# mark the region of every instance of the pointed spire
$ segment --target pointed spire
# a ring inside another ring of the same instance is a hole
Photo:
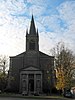
[[[33,34],[32,35],[36,34],[36,30],[34,21],[33,14],[32,16],[30,28],[29,34]]]
[[[28,29],[26,29],[26,36],[28,33]]]
[[[32,13],[32,18],[31,20],[34,24],[34,18]]]

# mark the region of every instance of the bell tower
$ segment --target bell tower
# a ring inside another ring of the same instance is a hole
[[[32,16],[30,27],[29,34],[27,29],[26,34],[26,51],[39,51],[39,41],[38,30],[36,31],[34,20],[33,15]]]

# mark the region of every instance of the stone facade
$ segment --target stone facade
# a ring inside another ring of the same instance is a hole
[[[25,92],[26,93],[37,93],[46,92],[52,88],[53,86],[54,88],[54,77],[53,72],[54,66],[53,68],[54,64],[54,57],[52,56],[47,55],[39,51],[39,38],[38,29],[36,33],[36,30],[34,20],[33,15],[32,18],[29,32],[29,34],[27,30],[26,33],[26,51],[16,56],[12,57],[10,57],[10,61],[9,76],[8,86],[11,90],[16,91],[21,93]]]

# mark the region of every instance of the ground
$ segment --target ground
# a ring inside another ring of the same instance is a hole
[[[35,99],[23,98],[18,98],[6,97],[0,97],[0,100],[44,100],[42,99]],[[63,99],[58,98],[60,99],[56,98],[58,99],[53,98],[55,99],[52,98],[48,99],[43,99],[46,100],[73,100],[68,98],[67,99],[63,98]]]
[[[0,100],[75,100],[75,98],[66,98],[63,96],[56,95],[46,96],[45,95],[43,96],[44,95],[40,96],[22,96],[22,94],[8,93],[1,93],[0,96]]]
[[[75,100],[75,98],[65,98],[62,96],[25,96],[19,95],[15,94],[17,95],[13,95],[7,94],[8,95],[2,94],[4,95],[0,95],[0,100]]]

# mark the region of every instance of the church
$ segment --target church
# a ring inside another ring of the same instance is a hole
[[[18,55],[10,57],[10,61],[9,74],[8,87],[12,90],[10,91],[15,91],[19,93],[23,93],[24,92],[25,94],[29,94],[29,93],[33,94],[37,93],[41,94],[39,93],[44,93],[44,92],[46,93],[51,90],[54,86],[54,57],[52,56],[50,56],[40,51],[39,50],[39,37],[38,30],[36,30],[34,19],[33,15],[32,14],[31,24],[30,22],[30,27],[29,32],[27,29],[26,34],[26,51]]]

